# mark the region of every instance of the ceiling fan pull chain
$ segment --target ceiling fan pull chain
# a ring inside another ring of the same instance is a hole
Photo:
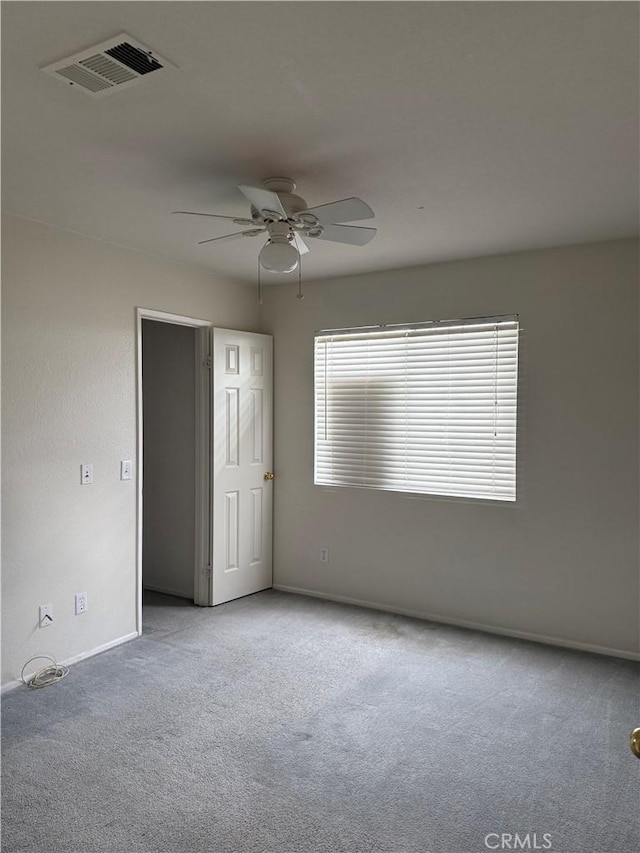
[[[302,259],[301,261],[301,254],[298,259],[298,292],[296,297],[299,301],[305,298],[302,292],[301,277],[301,267]]]
[[[263,304],[262,292],[261,285],[261,275],[260,268],[261,270],[260,261],[258,257],[257,272],[257,286],[258,304]]]

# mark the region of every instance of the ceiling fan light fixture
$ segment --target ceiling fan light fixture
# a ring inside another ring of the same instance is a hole
[[[297,249],[291,245],[286,237],[273,236],[265,245],[260,252],[259,257],[260,265],[266,270],[271,272],[288,273],[292,272],[297,268],[299,261],[299,253]]]

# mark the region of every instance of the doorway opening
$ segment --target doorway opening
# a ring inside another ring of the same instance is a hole
[[[149,319],[142,319],[143,462],[143,523],[142,566],[143,590],[167,595],[193,602],[194,596],[196,467],[195,450],[195,409],[196,389],[195,376],[196,330],[191,327]]]
[[[138,480],[138,556],[137,629],[142,632],[143,602],[173,606],[209,604],[207,567],[210,563],[209,486],[209,441],[210,423],[208,361],[210,349],[211,324],[205,321],[138,308],[138,449],[137,458]]]

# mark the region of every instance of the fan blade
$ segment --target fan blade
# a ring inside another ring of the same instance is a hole
[[[329,224],[349,222],[373,218],[375,215],[372,209],[364,202],[360,198],[353,197],[342,200],[311,208],[300,213],[310,213],[316,216],[321,225]]]
[[[309,248],[298,233],[294,232],[293,235],[293,242],[299,253],[301,255],[305,254],[309,252]]]
[[[245,218],[213,214],[208,213],[185,211],[172,211],[171,214],[178,214],[210,217],[232,221],[237,224],[255,224],[254,220]]]
[[[228,235],[224,235],[220,237],[210,238],[206,240],[198,241],[198,244],[202,244],[217,241],[221,241],[225,240],[228,241],[243,237],[254,236],[264,232],[266,229],[261,228],[259,229],[253,229],[245,231],[237,232]]]
[[[337,225],[331,224],[322,226],[324,231],[314,238],[317,239],[337,242],[346,244],[363,246],[375,237],[378,229],[346,225]],[[309,237],[315,236],[310,232]]]
[[[242,185],[238,187],[243,194],[258,211],[266,210],[275,212],[285,220],[287,215],[276,193],[270,190]]]

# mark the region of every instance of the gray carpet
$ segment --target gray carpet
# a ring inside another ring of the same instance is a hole
[[[638,793],[640,763],[628,750],[628,732],[640,722],[638,667],[633,663],[476,633],[367,610],[269,591],[212,609],[200,609],[179,600],[151,593],[144,609],[144,637],[72,667],[66,680],[41,690],[16,689],[3,700],[2,851],[60,851],[66,853],[338,853],[485,853],[489,849],[546,849],[556,853],[636,853],[640,848]],[[500,847],[502,832],[513,837]]]

